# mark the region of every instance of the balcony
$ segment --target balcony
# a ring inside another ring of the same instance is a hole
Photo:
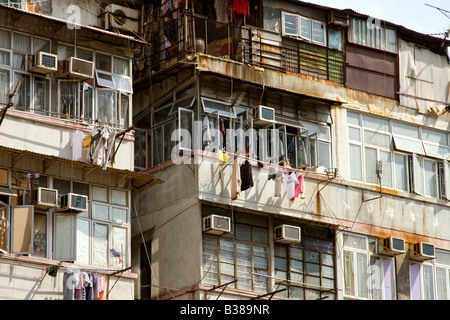
[[[151,74],[153,78],[164,71],[165,75],[176,64],[180,65],[187,56],[193,53],[198,53],[242,63],[248,65],[288,73],[304,74],[318,79],[327,80],[342,84],[344,80],[344,56],[342,51],[332,49],[295,38],[282,36],[281,33],[273,32],[247,25],[240,27],[230,24],[225,24],[194,14],[183,12],[173,11],[158,19],[153,22],[151,40],[151,47],[149,55],[135,75],[135,80],[143,79]]]

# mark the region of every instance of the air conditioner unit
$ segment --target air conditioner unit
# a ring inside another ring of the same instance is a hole
[[[216,215],[209,215],[211,216],[204,217],[203,220],[203,232],[209,234],[216,235],[220,235],[231,232],[231,219],[228,217]]]
[[[420,242],[413,245],[411,249],[410,258],[414,260],[424,261],[427,260],[435,259],[435,249],[433,245],[422,242]]]
[[[299,243],[301,240],[301,229],[300,227],[283,224],[283,225],[276,226],[274,229],[275,235],[274,241],[278,243],[291,244],[295,243]]]
[[[92,79],[94,75],[94,63],[90,61],[77,58],[71,57],[63,61],[62,76],[67,78],[74,79],[83,80]]]
[[[58,205],[58,191],[54,189],[45,188],[41,187],[38,187],[35,191],[34,202],[34,206],[39,209],[47,209],[55,207]]]
[[[402,239],[391,237],[387,238],[386,238],[381,241],[380,242],[381,246],[380,247],[380,252],[384,254],[391,255],[396,255],[400,254],[405,253],[405,243],[403,239]]]
[[[257,107],[253,109],[253,124],[256,125],[272,125],[275,121],[275,109],[260,105],[260,106]]]
[[[76,213],[87,211],[88,196],[87,198],[87,196],[71,193],[69,193],[62,196],[61,195],[60,202],[60,207],[59,212]]]
[[[139,23],[138,25],[139,17],[139,12],[140,11],[123,6],[112,4],[105,7],[106,14],[105,19],[105,27],[107,30],[114,29],[130,33],[139,33]]]
[[[44,52],[39,52],[31,56],[29,63],[29,70],[30,72],[34,72],[42,74],[49,74],[57,71],[57,65],[58,61],[57,59],[57,55],[52,54]]]

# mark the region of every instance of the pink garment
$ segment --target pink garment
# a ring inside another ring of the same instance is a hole
[[[299,183],[295,186],[295,190],[294,197],[290,199],[290,201],[294,201],[300,194],[300,198],[304,199],[305,198],[304,193],[304,179],[303,174],[299,173],[296,173],[297,177]]]

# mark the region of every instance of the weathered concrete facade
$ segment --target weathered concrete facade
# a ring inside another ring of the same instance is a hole
[[[0,5],[1,78],[0,98],[2,118],[0,125],[0,185],[0,299],[11,300],[77,299],[134,300],[136,274],[129,271],[131,263],[131,237],[130,222],[133,196],[157,182],[154,177],[134,172],[134,139],[130,115],[132,111],[132,65],[133,49],[143,43],[130,35],[116,34],[100,26],[98,15],[105,10],[93,1],[77,1],[72,4],[72,9],[83,7],[90,15],[83,14],[81,21],[69,20],[70,4],[54,1],[28,4],[13,2]],[[90,283],[90,288],[101,283],[101,296],[93,297],[81,292],[79,277],[82,273]],[[72,291],[74,275],[77,280],[77,294]],[[80,22],[75,26],[66,22]],[[65,277],[70,273],[72,278]]]
[[[450,252],[450,235],[447,230],[449,205],[446,192],[449,181],[446,176],[449,154],[448,115],[448,58],[441,40],[386,22],[381,30],[386,38],[374,38],[372,43],[361,42],[359,26],[369,18],[358,13],[290,1],[261,1],[261,21],[245,20],[243,29],[217,22],[211,25],[195,14],[210,14],[193,1],[190,8],[194,15],[181,16],[178,22],[195,27],[187,32],[190,37],[171,41],[154,49],[151,71],[135,83],[134,105],[134,121],[140,136],[136,143],[139,156],[134,164],[141,170],[151,173],[166,182],[138,196],[136,202],[138,215],[133,221],[133,270],[139,274],[138,283],[147,289],[136,289],[136,298],[173,299],[358,299],[448,299],[448,278],[442,276],[449,268],[446,258]],[[233,198],[233,156],[237,150],[226,148],[230,160],[224,163],[217,149],[193,148],[180,159],[181,136],[171,134],[175,129],[186,128],[195,132],[194,120],[220,130],[220,125],[262,130],[252,110],[260,105],[274,109],[275,128],[285,130],[282,142],[296,141],[294,151],[284,163],[265,161],[245,153],[238,156],[240,166],[246,159],[251,163],[253,186]],[[304,180],[304,196],[290,201],[283,183],[280,194],[276,195],[275,182],[270,176],[274,169],[287,175],[293,171],[301,173]],[[229,218],[231,231],[220,236],[204,233],[202,219],[211,214]],[[286,245],[276,240],[274,228],[283,224],[301,227],[301,243]],[[293,21],[312,21],[322,26],[324,38],[309,39],[286,24]],[[318,160],[301,168],[300,141],[307,141],[309,161]],[[403,250],[389,252],[383,247],[391,237],[403,241]],[[433,246],[433,254],[413,255],[421,243]],[[422,56],[411,60],[411,49],[420,37]],[[150,267],[142,264],[144,242],[151,262]],[[156,27],[162,14],[158,8],[155,12],[155,35],[164,36]],[[426,65],[431,66],[426,78],[419,76]],[[375,268],[381,276],[370,282]],[[303,139],[301,128],[307,128],[308,139]],[[422,89],[431,83],[434,92]],[[233,105],[237,115],[232,115],[229,105]],[[151,277],[143,278],[143,271],[151,273]],[[276,21],[280,29],[271,28]]]

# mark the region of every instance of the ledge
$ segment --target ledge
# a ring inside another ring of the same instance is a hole
[[[0,252],[0,263],[15,262],[22,266],[25,264],[32,266],[32,265],[43,268],[46,268],[52,265],[56,265],[62,268],[84,269],[89,270],[100,273],[106,275],[113,275],[117,273],[124,278],[133,279],[137,279],[138,275],[134,273],[127,271],[120,273],[120,270],[109,269],[84,265],[75,264],[53,260],[29,256],[25,256],[7,253]]]

